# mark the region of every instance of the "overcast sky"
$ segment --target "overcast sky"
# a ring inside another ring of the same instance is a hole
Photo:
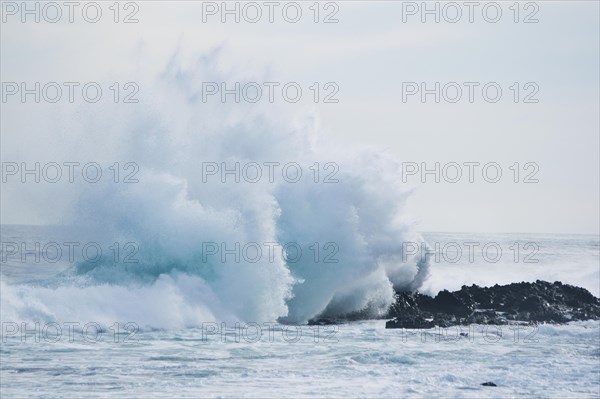
[[[75,23],[61,22],[20,23],[19,16],[7,15],[1,31],[2,82],[147,81],[160,74],[176,51],[183,64],[214,48],[221,48],[216,67],[248,76],[268,76],[270,81],[299,82],[306,88],[313,82],[334,82],[339,88],[338,103],[304,102],[286,105],[290,112],[316,112],[320,133],[343,146],[380,146],[408,165],[462,165],[463,178],[457,184],[442,180],[437,184],[429,174],[424,184],[419,174],[407,176],[407,183],[417,187],[409,203],[410,214],[421,231],[599,233],[599,128],[599,3],[595,1],[540,1],[526,10],[522,2],[517,23],[510,2],[501,2],[502,16],[497,23],[487,22],[477,7],[469,24],[467,7],[458,23],[429,19],[423,24],[420,14],[403,16],[407,6],[401,2],[338,2],[320,9],[319,20],[332,13],[339,23],[314,23],[311,2],[303,3],[303,17],[298,23],[285,22],[278,7],[270,24],[265,13],[259,23],[220,22],[220,15],[204,15],[201,2],[138,2],[137,24],[113,23],[109,3],[102,3],[104,17],[96,24],[86,23],[76,11]],[[11,98],[2,104],[2,162],[65,160],[59,149],[70,135],[63,132],[71,126],[78,104],[24,104]],[[2,185],[2,223],[44,224],[57,222],[60,211],[58,188],[7,183]],[[455,82],[464,89],[458,103],[434,102],[432,94],[422,103],[418,94],[402,99],[407,82],[433,84]],[[502,168],[502,178],[497,184],[484,181],[481,168],[476,166],[473,184],[468,181],[466,162],[497,163]],[[493,81],[504,90],[498,103],[486,102],[480,88]],[[473,103],[469,102],[466,82],[476,82]],[[110,119],[99,105],[88,110],[101,118]],[[519,183],[514,183],[514,163],[519,162]],[[514,103],[515,82],[519,83],[519,102]],[[523,183],[529,173],[538,183]],[[120,19],[136,9],[121,10]],[[540,22],[522,23],[527,16]],[[525,103],[526,95],[538,102]]]

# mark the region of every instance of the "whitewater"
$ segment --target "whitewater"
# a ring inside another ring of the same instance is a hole
[[[67,387],[77,392],[78,397],[95,398],[122,397],[176,397],[185,398],[208,397],[279,397],[289,395],[300,397],[411,397],[438,396],[442,389],[445,397],[530,397],[581,398],[598,397],[599,350],[598,344],[599,326],[597,322],[580,322],[562,326],[542,325],[529,342],[524,335],[516,342],[513,330],[476,332],[473,339],[435,339],[439,332],[434,330],[409,332],[404,338],[399,330],[385,330],[383,320],[340,325],[333,336],[331,328],[315,342],[314,330],[305,326],[298,340],[296,331],[284,335],[282,326],[274,326],[271,340],[266,332],[259,341],[247,342],[247,335],[237,341],[234,329],[223,339],[220,334],[207,335],[203,342],[201,329],[141,331],[128,342],[116,342],[110,329],[98,341],[86,342],[76,333],[71,343],[66,339],[51,343],[34,342],[31,333],[26,343],[15,337],[2,344],[2,397],[63,397],[59,392]],[[493,381],[498,387],[480,386],[486,381]]]
[[[56,203],[45,204],[47,213],[56,214],[56,226],[3,225],[0,310],[2,322],[1,372],[3,397],[54,397],[68,386],[83,397],[141,396],[148,397],[277,397],[291,394],[304,397],[403,397],[437,395],[442,389],[449,397],[514,396],[549,397],[590,397],[598,394],[599,353],[599,322],[581,322],[558,326],[544,325],[519,337],[507,325],[500,330],[477,327],[450,340],[447,332],[385,330],[383,317],[394,299],[394,289],[435,293],[473,283],[484,285],[542,278],[583,286],[598,296],[598,236],[420,234],[405,209],[413,188],[400,183],[400,160],[380,149],[357,149],[329,142],[320,136],[318,118],[312,109],[291,113],[285,106],[252,104],[201,104],[201,81],[253,81],[270,79],[219,69],[215,53],[184,66],[175,54],[160,75],[148,79],[139,106],[106,105],[102,112],[113,118],[97,118],[82,105],[74,114],[61,115],[71,125],[63,131],[64,145],[32,150],[32,159],[42,161],[97,162],[106,178],[92,184],[82,179],[40,186],[49,195],[61,191]],[[406,242],[429,248],[440,243],[470,241],[498,243],[508,254],[515,241],[539,245],[538,263],[515,262],[509,255],[496,264],[478,258],[455,263],[437,260],[426,252],[406,252]],[[231,165],[298,165],[302,172],[257,179],[248,171],[245,179],[223,181],[211,168],[224,162]],[[280,247],[291,244],[282,256],[258,256],[253,252],[222,257],[222,249]],[[309,320],[320,317],[338,318],[352,315],[368,320],[333,326],[307,326]],[[113,180],[115,158],[123,165],[134,164],[135,181]],[[104,250],[92,263],[79,248],[91,243]],[[71,243],[77,243],[73,258],[65,256]],[[492,380],[498,387],[479,385]]]
[[[144,83],[139,106],[108,105],[102,111],[114,117],[98,120],[86,109],[73,111],[66,145],[49,149],[40,159],[63,159],[83,165],[98,165],[98,181],[83,177],[48,185],[48,190],[61,191],[61,202],[47,205],[60,224],[79,228],[73,234],[77,239],[91,232],[91,240],[105,250],[100,259],[90,263],[72,259],[72,268],[51,280],[38,282],[39,289],[13,294],[12,288],[3,285],[3,314],[18,318],[43,314],[47,319],[104,315],[110,320],[133,314],[150,327],[193,327],[206,320],[304,322],[324,312],[342,314],[360,311],[373,316],[382,315],[393,301],[393,287],[411,289],[419,287],[428,275],[427,256],[404,256],[402,242],[423,242],[402,213],[411,190],[399,182],[400,162],[382,151],[345,148],[320,138],[317,117],[312,111],[299,112],[271,104],[207,104],[202,102],[203,81],[256,80],[239,72],[234,77],[217,67],[218,51],[185,66],[174,54],[161,73]],[[302,255],[291,261],[284,256],[206,257],[211,243],[228,248],[279,244]],[[129,243],[135,246],[135,264],[111,257],[107,249],[113,241],[124,248]],[[209,172],[215,164],[229,170],[244,164],[230,180]],[[139,306],[111,306],[100,298],[118,296]],[[261,171],[247,166],[273,165],[273,172],[264,170],[265,178],[256,178]],[[16,295],[33,296],[21,305],[9,299]],[[78,309],[69,306],[81,297],[89,298]],[[160,310],[166,301],[180,305]],[[158,297],[158,310],[152,303]],[[35,309],[36,301],[45,304]]]

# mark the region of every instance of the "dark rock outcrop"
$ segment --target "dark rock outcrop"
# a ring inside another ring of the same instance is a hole
[[[497,387],[497,385],[493,382],[485,382],[481,384],[482,386]]]
[[[458,291],[450,292],[445,290],[432,297],[415,292],[397,292],[395,302],[390,309],[388,317],[393,319],[386,323],[386,328],[417,328],[448,327],[454,325],[483,324],[492,324],[499,325],[514,321],[561,323],[578,320],[600,319],[600,299],[595,297],[586,289],[558,282],[551,283],[538,280],[534,283],[521,282],[501,286],[496,284],[492,287],[464,286]]]
[[[321,318],[317,319],[312,319],[308,321],[308,325],[317,325],[321,326],[326,325],[333,325],[340,324],[340,322],[341,321],[324,318]]]

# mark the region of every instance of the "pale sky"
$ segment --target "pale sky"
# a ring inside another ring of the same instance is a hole
[[[508,8],[513,2],[501,2],[503,13],[499,23],[487,23],[476,9],[473,23],[469,23],[465,14],[459,23],[420,21],[418,14],[402,21],[403,2],[337,1],[336,23],[314,23],[309,1],[303,4],[303,18],[296,24],[288,23],[275,12],[275,23],[221,22],[217,16],[207,16],[208,22],[202,22],[202,2],[138,2],[137,24],[114,24],[107,3],[103,3],[103,20],[92,25],[75,13],[76,23],[20,23],[19,16],[7,15],[1,31],[1,82],[150,81],[163,70],[175,52],[184,64],[217,47],[222,48],[215,68],[250,78],[285,82],[294,81],[308,88],[313,81],[337,83],[339,103],[301,103],[284,105],[291,113],[313,112],[318,116],[320,133],[339,145],[383,147],[403,162],[429,165],[472,162],[500,164],[504,176],[499,183],[488,183],[477,173],[474,182],[424,182],[413,176],[409,179],[416,189],[409,203],[409,214],[421,231],[599,233],[600,128],[599,123],[599,3],[595,1],[537,1],[538,10],[521,8],[518,23],[513,22],[514,12]],[[2,104],[2,162],[65,160],[62,146],[72,135],[68,127],[77,126],[81,104],[23,104],[12,99]],[[60,187],[2,183],[1,223],[43,224],[59,222],[62,210]],[[504,91],[497,103],[487,103],[476,88],[473,104],[466,100],[466,90],[458,103],[419,101],[417,95],[402,102],[403,82],[433,83],[496,82]],[[537,184],[514,183],[511,167],[517,161],[521,168],[520,181],[530,170],[521,169],[527,163],[538,165]],[[537,103],[514,103],[510,86],[519,81],[522,97],[532,91],[523,87],[527,83],[535,83]],[[99,118],[109,118],[100,106],[84,108]],[[526,24],[520,20],[533,11],[539,22]],[[320,19],[336,8],[321,9]]]

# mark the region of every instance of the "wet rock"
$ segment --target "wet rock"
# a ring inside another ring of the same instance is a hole
[[[338,321],[326,318],[320,318],[318,319],[313,319],[309,320],[307,324],[310,325],[331,325],[340,324]]]
[[[398,328],[421,329],[426,329],[436,327],[433,321],[426,319],[422,317],[399,317],[393,319],[386,322],[386,328]]]
[[[460,290],[452,292],[445,290],[432,297],[415,292],[397,292],[395,301],[386,317],[392,319],[386,323],[386,328],[430,328],[436,326],[445,327],[470,324],[501,325],[514,321],[560,323],[577,320],[600,319],[600,299],[594,296],[587,289],[557,282],[551,283],[539,280],[533,283],[521,282],[501,286],[497,284],[491,287],[463,286]]]

